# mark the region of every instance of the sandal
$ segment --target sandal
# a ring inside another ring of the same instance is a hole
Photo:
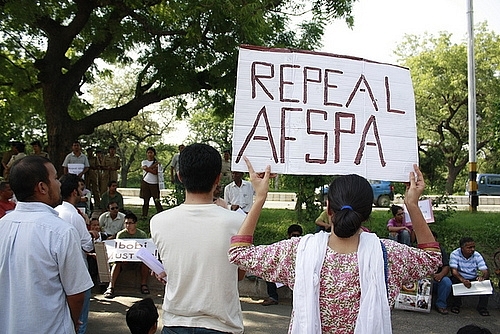
[[[447,315],[449,314],[447,309],[445,308],[439,308],[438,306],[437,311],[437,312],[443,315]]]
[[[150,294],[150,291],[147,284],[142,284],[141,287],[141,293],[144,294]]]
[[[108,287],[104,293],[104,298],[111,299],[113,299],[115,297],[114,292],[114,288]]]
[[[482,316],[490,316],[489,311],[486,309],[481,309],[477,311],[480,312],[478,313]]]
[[[460,308],[456,306],[455,306],[451,308],[451,312],[455,314],[459,314],[460,312]]]

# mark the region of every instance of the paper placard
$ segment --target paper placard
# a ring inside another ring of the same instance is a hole
[[[426,200],[421,200],[417,203],[427,223],[431,223],[435,222],[435,220],[432,207],[432,203],[431,199],[424,199]],[[405,219],[406,223],[410,223],[411,219],[406,209],[405,205],[403,205],[403,206],[405,213]]]
[[[83,165],[85,164],[73,163],[69,163],[67,166],[69,175],[70,174],[73,174],[78,175],[83,172],[85,166]]]
[[[283,49],[272,49],[245,45],[240,47],[238,66],[233,133],[232,171],[247,171],[242,156],[248,156],[256,171],[263,171],[268,164],[273,172],[287,174],[332,175],[356,173],[367,178],[406,182],[414,164],[418,163],[415,106],[412,82],[408,68],[375,62],[359,58],[307,51]]]
[[[493,293],[493,289],[490,280],[485,280],[483,281],[471,281],[471,287],[467,289],[463,283],[453,284],[452,287],[454,296],[480,295],[488,295]]]
[[[105,240],[106,249],[108,258],[108,262],[142,262],[138,257],[137,259],[136,253],[139,249],[144,248],[154,256],[157,257],[158,253],[155,245],[150,237],[149,239],[115,239]]]
[[[403,284],[403,285],[396,299],[395,304],[395,309],[400,309],[421,312],[429,313],[431,309],[432,303],[432,289],[431,278],[424,278],[419,280],[410,282]]]

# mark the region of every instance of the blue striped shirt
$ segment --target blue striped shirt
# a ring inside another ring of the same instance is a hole
[[[472,256],[467,259],[463,255],[460,248],[458,248],[451,253],[450,258],[449,264],[451,268],[456,268],[462,277],[469,280],[477,278],[477,270],[488,270],[487,266],[482,256],[479,252],[475,251]]]

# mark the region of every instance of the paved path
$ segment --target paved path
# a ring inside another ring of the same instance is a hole
[[[400,334],[454,334],[462,326],[473,323],[490,329],[492,333],[500,333],[500,309],[490,309],[491,317],[482,317],[471,306],[465,306],[459,315],[451,314],[444,316],[432,310],[430,314],[398,310],[392,311],[393,334]],[[129,333],[125,320],[126,311],[131,304],[145,296],[139,293],[138,289],[121,288],[116,291],[118,296],[111,300],[104,298],[102,294],[94,292],[91,303],[89,319],[88,334],[114,334]],[[283,301],[278,305],[265,307],[259,304],[263,300],[248,298],[241,298],[245,329],[245,334],[283,334],[287,333],[291,310],[290,300]],[[163,291],[153,289],[150,296],[155,301],[161,316],[161,307]]]

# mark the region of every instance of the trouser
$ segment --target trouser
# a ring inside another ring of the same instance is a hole
[[[436,293],[437,297],[436,302],[436,307],[441,308],[447,308],[447,300],[449,296],[451,291],[452,283],[449,277],[445,276],[441,279],[440,283],[439,281],[433,280],[433,283],[436,288]]]
[[[91,296],[91,289],[89,289],[85,291],[84,296],[84,302],[81,313],[79,319],[81,323],[78,329],[78,334],[85,334],[87,326],[88,320],[89,309]]]
[[[267,282],[266,280],[267,290],[268,296],[272,299],[276,301],[278,301],[278,297],[277,288],[276,284],[273,282]]]

